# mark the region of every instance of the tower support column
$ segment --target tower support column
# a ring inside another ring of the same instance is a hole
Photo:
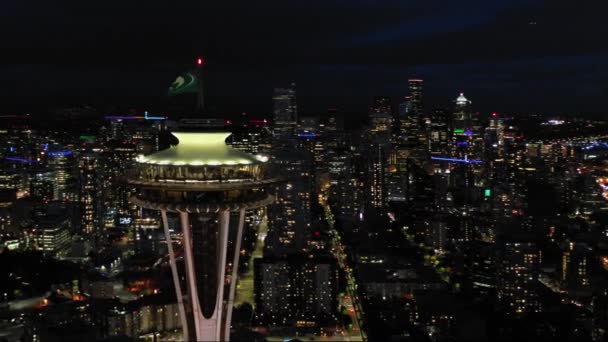
[[[228,300],[226,306],[226,316],[225,323],[224,340],[229,340],[230,335],[232,312],[233,312],[235,293],[237,280],[239,260],[244,226],[245,213],[245,209],[243,207],[239,212],[239,218],[237,236],[236,235],[234,254],[232,265],[232,272],[230,282],[230,286]]]
[[[215,269],[217,273],[216,296],[211,300],[215,300],[215,309],[211,317],[205,317],[202,312],[200,304],[197,283],[197,277],[195,263],[204,262],[203,260],[193,260],[193,247],[200,248],[200,246],[193,246],[189,213],[185,212],[180,212],[180,218],[184,240],[184,246],[189,298],[189,304],[192,310],[194,321],[194,332],[188,339],[198,341],[222,341],[222,325],[224,301],[224,294],[225,272],[230,214],[230,210],[222,210],[217,215],[217,219],[219,223],[218,232],[218,248]]]
[[[163,209],[161,212],[162,223],[168,250],[170,265],[171,270],[176,294],[178,309],[182,326],[183,339],[186,340],[188,339],[188,326],[183,299],[179,276],[177,268],[175,255],[173,247],[173,243],[170,234],[168,225],[167,212]]]

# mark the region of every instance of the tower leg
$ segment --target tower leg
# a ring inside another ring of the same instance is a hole
[[[229,341],[230,335],[231,321],[234,303],[236,285],[237,281],[238,269],[240,254],[241,245],[243,233],[244,225],[245,213],[245,209],[241,209],[239,215],[238,229],[235,244],[234,256],[233,258],[231,279],[230,286],[226,308],[226,314],[224,336],[223,336],[225,341]]]
[[[199,340],[198,337],[202,329],[200,326],[200,320],[196,318],[201,317],[196,285],[196,277],[194,269],[192,246],[192,239],[188,213],[186,212],[180,212],[180,221],[182,230],[184,245],[184,258],[185,262],[187,286],[189,298],[189,306],[194,318],[194,329],[187,338],[188,341],[195,341]]]
[[[182,325],[183,339],[186,340],[188,339],[188,327],[183,298],[179,277],[177,269],[176,260],[173,247],[168,225],[167,213],[166,210],[161,210],[161,214],[163,227],[169,255],[170,265],[171,270],[176,294],[177,302],[181,323]]]
[[[216,238],[217,251],[209,260],[194,260],[193,248],[197,249],[197,256],[204,246],[199,244],[203,241],[193,239],[192,230],[196,228],[190,225],[189,213],[180,212],[180,219],[184,236],[184,244],[188,286],[188,290],[191,304],[195,331],[190,335],[190,340],[203,341],[222,341],[221,335],[223,331],[223,318],[225,271],[230,214],[229,210],[222,210],[217,215],[218,226],[210,226],[216,223],[212,220],[204,220],[203,224],[209,226],[195,226],[199,230],[206,227],[203,231],[216,232],[209,236],[205,234],[202,238],[211,239]],[[197,284],[200,271],[206,272],[203,263],[212,261],[215,283],[211,285],[215,287],[213,292],[206,293],[205,283]],[[196,233],[201,238],[201,233],[197,229]],[[209,306],[210,301],[215,301],[213,306]],[[200,302],[200,297],[206,302]],[[203,292],[199,293],[199,289],[203,289]]]

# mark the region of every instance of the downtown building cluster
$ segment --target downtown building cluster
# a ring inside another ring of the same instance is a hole
[[[312,116],[298,113],[295,84],[274,89],[272,117],[252,119],[245,115],[215,122],[231,134],[225,141],[233,149],[251,156],[251,166],[213,161],[208,169],[200,161],[152,160],[180,144],[171,133],[178,125],[164,116],[107,116],[97,125],[81,125],[73,133],[61,128],[33,128],[27,115],[10,117],[0,129],[0,255],[6,268],[0,292],[0,328],[10,340],[45,340],[67,336],[102,340],[122,337],[155,340],[179,339],[196,324],[182,318],[183,302],[192,304],[189,293],[183,217],[220,225],[224,220],[177,208],[188,199],[208,208],[219,200],[207,190],[182,189],[179,196],[150,188],[151,183],[206,181],[228,187],[243,180],[266,181],[255,164],[259,161],[278,179],[263,186],[272,202],[227,212],[225,243],[212,246],[214,233],[192,233],[193,241],[216,250],[225,249],[225,263],[218,272],[195,272],[199,294],[209,296],[213,276],[219,284],[215,310],[230,314],[225,335],[234,339],[293,338],[326,338],[360,340],[417,340],[426,341],[557,338],[561,336],[602,341],[607,327],[608,220],[605,214],[608,197],[606,122],[576,118],[550,119],[539,116],[476,112],[474,99],[458,93],[448,107],[438,107],[424,98],[424,80],[410,79],[407,96],[371,98],[364,127],[353,127],[349,114],[333,109]],[[241,192],[226,190],[226,199],[260,194],[262,186],[252,185]],[[76,120],[92,109],[78,108],[57,113]],[[195,263],[211,259],[209,249],[193,249]],[[172,264],[169,246],[177,260]],[[145,178],[146,184],[133,183]]]

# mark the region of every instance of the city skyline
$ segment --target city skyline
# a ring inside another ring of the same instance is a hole
[[[82,341],[427,342],[608,341],[608,121],[604,103],[608,93],[607,6],[595,1],[531,0],[488,1],[392,0],[330,0],[211,3],[189,0],[178,5],[157,0],[132,4],[121,1],[51,3],[35,0],[30,4],[7,2],[0,13],[0,133],[0,340],[10,342]]]

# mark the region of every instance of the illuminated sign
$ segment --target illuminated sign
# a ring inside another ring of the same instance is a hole
[[[130,217],[119,217],[119,224],[123,225],[127,225],[131,224],[132,220],[132,218]]]
[[[485,197],[490,197],[491,195],[491,189],[485,189],[484,192]]]

